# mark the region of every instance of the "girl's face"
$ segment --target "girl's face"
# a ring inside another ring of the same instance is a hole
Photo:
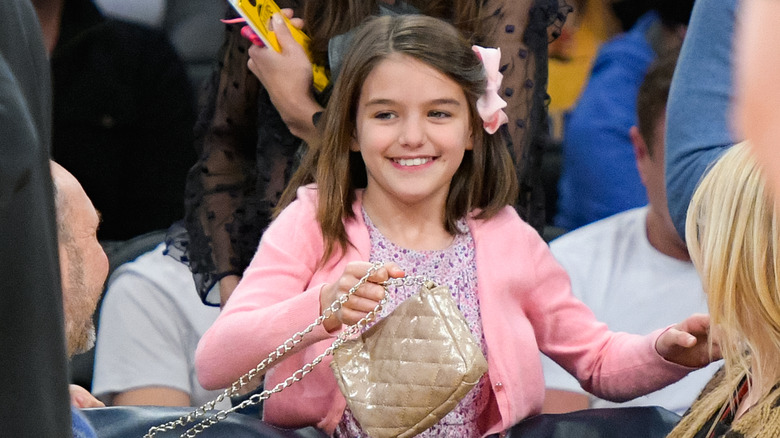
[[[443,208],[452,178],[462,161],[465,151],[473,148],[469,106],[464,92],[458,84],[430,66],[409,56],[394,54],[377,65],[364,81],[357,107],[355,140],[350,149],[360,152],[365,163],[368,179],[365,198],[381,202],[401,203],[409,206],[424,203],[429,206],[436,205]]]

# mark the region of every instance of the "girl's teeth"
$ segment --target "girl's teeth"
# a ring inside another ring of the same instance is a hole
[[[418,166],[426,163],[430,160],[427,158],[416,158],[412,159],[399,159],[395,161],[402,166]]]

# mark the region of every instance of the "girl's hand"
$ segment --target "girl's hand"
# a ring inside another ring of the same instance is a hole
[[[350,325],[354,324],[375,308],[385,295],[385,288],[380,284],[390,278],[400,278],[406,274],[394,263],[387,263],[369,277],[367,282],[362,285],[343,305],[341,309],[324,321],[323,326],[328,332],[332,332],[340,328],[342,324]],[[372,265],[367,262],[350,262],[346,266],[343,274],[336,283],[325,285],[321,290],[320,294],[321,312],[327,308],[341,296],[346,294],[367,272]]]
[[[713,342],[713,347],[711,353],[709,348],[708,337],[710,326],[710,317],[705,314],[694,314],[678,324],[662,333],[656,344],[656,349],[660,355],[669,361],[685,366],[699,368],[721,358],[717,343]]]
[[[309,144],[316,138],[316,129],[312,121],[313,114],[324,109],[314,99],[312,90],[313,76],[311,63],[301,45],[295,41],[281,16],[277,13],[272,18],[272,26],[281,50],[277,53],[273,48],[261,47],[253,44],[249,50],[248,68],[261,82],[267,91],[272,102],[291,132]],[[283,9],[282,12],[289,18],[295,27],[300,28],[303,24],[302,19],[292,18],[292,9]]]

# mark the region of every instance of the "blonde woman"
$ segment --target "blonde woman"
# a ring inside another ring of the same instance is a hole
[[[775,202],[757,162],[746,143],[740,143],[729,150],[716,162],[694,193],[687,215],[686,238],[692,259],[700,274],[707,295],[712,327],[718,331],[719,347],[725,361],[723,369],[718,373],[669,437],[756,437],[780,437],[780,295],[780,237]]]

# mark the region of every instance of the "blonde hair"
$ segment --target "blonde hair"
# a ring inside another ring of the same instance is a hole
[[[691,257],[701,277],[707,295],[712,327],[717,331],[717,338],[725,363],[726,379],[730,381],[741,375],[751,376],[762,372],[762,379],[774,382],[780,377],[780,280],[780,256],[778,252],[780,237],[777,220],[775,199],[766,183],[762,170],[749,149],[747,144],[743,142],[732,147],[712,166],[693,195],[687,214],[686,239]],[[751,369],[751,363],[757,364],[756,369]]]

